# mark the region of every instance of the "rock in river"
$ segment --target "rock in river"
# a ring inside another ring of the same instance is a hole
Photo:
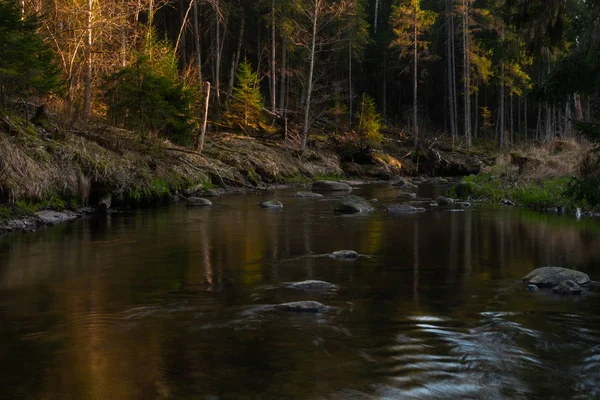
[[[275,307],[280,310],[286,311],[297,312],[303,312],[318,313],[322,312],[327,311],[328,307],[319,302],[313,301],[298,301],[296,302],[284,303],[276,305]]]
[[[320,180],[322,181],[317,181],[313,183],[312,188],[313,191],[320,191],[324,192],[333,191],[351,191],[352,187],[348,184],[343,182],[334,181],[330,181]]]
[[[414,199],[416,198],[416,194],[412,192],[402,192],[395,196],[399,199]]]
[[[553,292],[559,294],[563,295],[580,294],[583,292],[583,289],[576,283],[571,280],[565,280],[567,281],[563,281],[552,289]]]
[[[425,211],[425,208],[412,206],[411,205],[403,204],[393,204],[388,206],[386,209],[388,212],[395,213],[403,213],[407,214],[421,212]]]
[[[289,283],[285,285],[286,288],[310,291],[332,291],[337,289],[337,286],[328,282],[317,280],[305,280],[307,281],[295,282]]]
[[[259,203],[259,206],[263,208],[282,208],[284,207],[283,203],[277,200],[264,200]]]
[[[590,279],[588,275],[579,271],[558,267],[546,267],[538,268],[531,272],[523,278],[523,282],[536,285],[540,287],[555,287],[561,283],[569,280],[572,281],[578,285],[587,285],[590,283]]]
[[[292,197],[305,198],[321,198],[325,197],[321,194],[312,192],[296,192],[296,193],[292,195]]]
[[[454,204],[454,200],[450,198],[447,198],[443,196],[440,196],[436,198],[436,201],[439,206],[450,206]]]
[[[204,198],[194,197],[191,197],[187,198],[187,205],[191,207],[198,207],[211,206],[212,202],[209,200]]]
[[[358,258],[359,254],[355,251],[351,250],[340,250],[334,252],[329,255],[329,257],[333,258],[342,259],[349,259],[353,260]]]
[[[367,200],[360,197],[351,195],[343,198],[339,201],[334,210],[338,212],[347,213],[366,212],[375,210],[374,208]]]

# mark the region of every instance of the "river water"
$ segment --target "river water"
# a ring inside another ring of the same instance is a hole
[[[335,215],[333,200],[292,199],[292,191],[215,198],[212,208],[188,208],[183,205],[87,219],[33,233],[0,239],[0,399],[499,399],[600,398],[600,289],[593,284],[585,295],[573,298],[556,297],[545,291],[528,292],[519,279],[534,268],[553,264],[585,271],[594,279],[600,278],[600,223],[590,220],[577,221],[572,217],[530,213],[509,208],[479,207],[461,211],[437,209],[414,215],[388,215],[384,210],[362,215]],[[293,300],[318,300],[332,308],[323,314],[302,315],[271,310],[272,305]],[[282,288],[282,283],[316,278],[340,285],[336,293],[304,293]],[[375,185],[360,187],[354,194],[379,199],[378,208],[395,201],[396,188]],[[354,262],[319,256],[340,249],[353,249],[364,255]],[[274,196],[287,204],[284,210],[264,210],[256,206],[260,199]],[[432,195],[445,189],[422,187],[420,195]]]

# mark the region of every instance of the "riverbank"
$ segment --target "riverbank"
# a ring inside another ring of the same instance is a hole
[[[265,190],[282,185],[305,185],[317,179],[346,179],[391,180],[399,176],[426,174],[431,175],[461,175],[478,172],[491,158],[480,152],[455,149],[435,140],[414,152],[410,139],[400,139],[390,133],[379,148],[348,154],[326,134],[315,135],[309,149],[301,152],[293,139],[283,140],[278,136],[246,136],[225,132],[213,133],[208,137],[202,154],[155,137],[148,137],[142,142],[137,134],[100,123],[69,125],[49,117],[27,123],[17,114],[4,110],[0,117],[0,233],[34,230],[48,223],[38,214],[43,211],[73,212],[63,219],[68,220],[90,210],[84,207],[96,207],[102,199],[109,197],[114,208],[152,206],[168,203],[178,196],[208,196],[224,192],[251,190]]]
[[[580,169],[589,151],[589,144],[572,140],[555,140],[549,144],[523,147],[498,156],[494,164],[483,168],[481,173],[463,178],[460,185],[456,188],[455,195],[462,197],[470,196],[472,198],[494,203],[502,203],[538,211],[547,211],[574,212],[578,208],[590,211],[594,211],[590,205],[574,200],[569,191],[572,180],[580,174]]]

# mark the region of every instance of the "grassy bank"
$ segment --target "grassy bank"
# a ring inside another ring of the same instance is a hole
[[[574,200],[569,193],[569,188],[573,178],[579,176],[579,168],[589,149],[589,145],[572,140],[556,140],[548,144],[544,145],[522,147],[498,156],[495,163],[491,166],[484,168],[481,174],[473,175],[463,178],[461,187],[457,188],[457,195],[470,195],[475,198],[497,203],[507,199],[522,207],[535,210],[552,209],[559,206],[569,210],[578,207],[589,209],[589,205]]]

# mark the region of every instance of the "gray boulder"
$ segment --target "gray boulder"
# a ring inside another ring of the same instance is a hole
[[[343,198],[339,201],[334,210],[335,212],[350,213],[365,212],[374,211],[375,209],[367,200],[357,196],[350,195]]]
[[[471,203],[464,201],[465,202],[461,202],[455,203],[459,206],[463,208],[467,208],[471,207]]]
[[[191,197],[187,198],[187,206],[194,207],[200,207],[211,206],[213,203],[209,200],[204,198],[194,197]]]
[[[430,184],[437,185],[447,184],[449,183],[448,179],[441,177],[433,177],[429,182]]]
[[[293,302],[279,304],[275,306],[275,308],[283,311],[296,312],[320,313],[328,310],[328,307],[319,302],[313,301],[299,301]]]
[[[216,197],[220,196],[220,192],[218,190],[212,189],[207,189],[203,191],[202,194],[205,197]]]
[[[49,210],[45,210],[36,213],[37,218],[38,217],[42,224],[47,225],[56,225],[65,222],[73,220],[78,218],[82,215],[70,211],[66,211],[62,212]]]
[[[572,281],[578,285],[583,286],[587,285],[591,282],[588,275],[579,271],[558,267],[544,267],[536,269],[528,274],[522,279],[524,283],[536,285],[540,287],[554,287],[565,281]]]
[[[391,213],[401,213],[408,214],[421,212],[425,211],[425,208],[412,206],[411,205],[403,204],[392,204],[387,207],[386,210]]]
[[[417,185],[414,184],[407,179],[403,178],[402,177],[399,181],[392,183],[392,186],[400,186],[401,189],[406,190],[414,188],[417,188]]]
[[[536,291],[538,290],[538,286],[531,284],[527,286],[528,291]]]
[[[440,196],[436,198],[436,203],[440,206],[444,207],[445,206],[450,206],[454,204],[454,200],[453,199],[442,196]]]
[[[312,192],[296,192],[296,193],[292,195],[292,197],[305,198],[321,198],[325,197],[321,194]]]
[[[259,203],[259,206],[262,208],[267,208],[271,209],[278,208],[282,208],[284,207],[283,203],[277,200],[264,200]]]
[[[399,199],[414,199],[416,198],[416,194],[412,192],[402,192],[395,196]]]
[[[312,188],[313,191],[330,192],[328,191],[345,191],[347,192],[352,191],[352,187],[348,184],[343,182],[321,180],[313,183]]]
[[[552,289],[553,293],[556,293],[561,295],[565,295],[582,294],[583,290],[580,285],[571,280],[563,281]]]
[[[329,257],[333,258],[342,259],[349,259],[353,260],[358,258],[359,254],[355,251],[351,250],[340,250],[334,252],[329,255]]]
[[[204,185],[203,184],[199,184],[197,185],[192,187],[184,190],[184,194],[187,196],[197,197],[198,196],[201,194],[203,194]]]
[[[305,280],[307,281],[295,282],[289,283],[285,285],[286,288],[293,289],[309,291],[333,291],[337,289],[337,286],[328,282],[317,280]]]

